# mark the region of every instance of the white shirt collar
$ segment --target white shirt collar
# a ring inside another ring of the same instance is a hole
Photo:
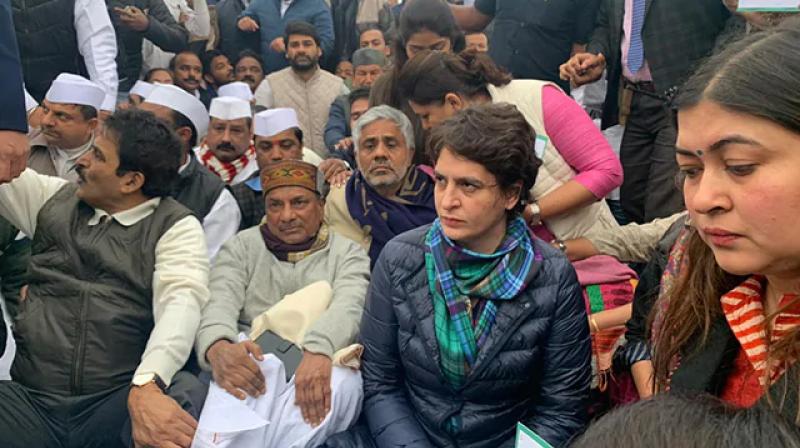
[[[103,210],[98,209],[94,209],[94,214],[88,221],[88,226],[94,226],[100,223],[102,218],[109,216],[122,225],[127,227],[135,224],[152,214],[159,205],[161,200],[160,196],[146,201],[132,208],[119,212],[110,215]]]

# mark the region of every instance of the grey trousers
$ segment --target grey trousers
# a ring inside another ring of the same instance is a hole
[[[131,428],[127,405],[127,400],[130,386],[126,384],[110,390],[88,395],[76,396],[62,396],[30,389],[14,381],[0,381],[0,448],[83,448],[124,448],[132,446]],[[174,378],[167,393],[195,418],[199,417],[205,397],[206,389],[194,375],[180,371]]]
[[[675,143],[677,134],[671,115],[668,111],[664,100],[644,93],[634,92],[631,104],[631,111],[626,123],[620,150],[620,158],[624,174],[624,180],[620,190],[620,199],[623,210],[628,220],[639,223],[648,222],[656,218],[669,216],[684,209],[682,193],[676,185],[675,179],[678,171],[675,155]]]

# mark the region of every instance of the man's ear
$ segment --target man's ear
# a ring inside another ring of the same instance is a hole
[[[86,121],[91,131],[96,131],[99,124],[99,118],[92,118]]]
[[[188,146],[190,144],[192,135],[192,129],[187,126],[186,126],[178,128],[175,132],[180,138],[183,143]]]
[[[122,179],[121,191],[125,194],[131,194],[141,190],[145,182],[145,177],[143,173],[136,171],[131,171],[123,174]]]

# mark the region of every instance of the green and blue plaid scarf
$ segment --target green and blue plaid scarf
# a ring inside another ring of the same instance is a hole
[[[512,300],[525,288],[532,277],[534,261],[536,257],[527,225],[521,217],[509,222],[504,240],[498,250],[491,254],[480,254],[458,246],[444,235],[440,222],[437,217],[426,236],[427,251],[425,257],[429,286],[433,297],[435,316],[435,330],[441,358],[440,363],[445,378],[455,387],[463,385],[481,347],[486,340],[495,321],[497,308],[496,300]],[[469,299],[478,299],[471,316],[467,306]]]

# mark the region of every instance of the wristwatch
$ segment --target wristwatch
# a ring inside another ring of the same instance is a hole
[[[532,215],[529,221],[529,225],[532,227],[541,224],[541,215],[540,208],[538,203],[535,199],[529,206]]]
[[[166,384],[163,381],[157,374],[153,373],[142,373],[134,376],[131,382],[133,386],[140,387],[144,386],[148,384],[153,383],[157,385],[162,392],[165,392],[167,388]]]

